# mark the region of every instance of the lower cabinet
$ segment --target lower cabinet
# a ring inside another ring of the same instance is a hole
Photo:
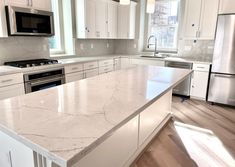
[[[84,75],[83,70],[82,72],[78,72],[74,73],[66,74],[65,79],[66,77],[66,83],[77,81],[83,79],[84,79]]]
[[[19,142],[10,137],[5,134],[1,132],[0,133],[0,141],[1,145],[0,154],[0,166],[3,167],[35,167],[34,156],[34,154],[32,150]]]
[[[209,72],[198,71],[194,71],[192,77],[191,84],[191,88],[190,95],[193,99],[194,98],[205,100],[206,98],[208,83]]]
[[[131,66],[131,62],[129,57],[122,57],[120,58],[121,64],[121,69],[125,69],[130,67]]]
[[[193,98],[204,100],[206,99],[207,90],[208,86],[209,74],[210,65],[208,64],[198,64],[194,63],[193,65],[193,69],[194,71],[192,76],[191,85],[190,96]]]
[[[170,90],[168,93],[164,95],[158,100],[150,106],[147,108],[141,113],[140,114],[139,141],[139,146],[141,146],[145,141],[145,140],[149,138],[149,137],[164,119],[170,112],[171,114],[171,109],[172,93]]]
[[[116,70],[120,70],[121,68],[121,58],[115,58],[114,61],[114,68],[115,72]]]
[[[76,164],[72,167],[79,167],[77,166],[86,167],[119,167],[123,166],[128,159],[134,154],[137,149],[138,145],[138,116],[135,117],[135,118],[131,120],[125,125],[119,129],[111,136],[98,146],[91,152],[82,159]]]
[[[24,85],[22,82],[21,84],[17,84],[9,86],[1,87],[0,88],[0,100],[13,97],[16,96],[22,95],[25,94]]]
[[[144,65],[148,65],[159,66],[164,67],[165,63],[164,64],[164,60],[153,60],[139,59],[132,59],[131,62],[133,64]]]
[[[110,72],[114,70],[113,64],[111,65],[100,67],[99,68],[99,74],[102,74]]]
[[[97,68],[93,69],[87,70],[84,71],[84,78],[89,78],[95,76],[99,74],[99,69]]]

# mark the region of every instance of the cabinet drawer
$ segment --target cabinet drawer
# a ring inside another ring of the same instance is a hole
[[[24,85],[22,82],[21,84],[11,85],[13,86],[8,86],[0,88],[0,100],[13,97],[25,94]]]
[[[114,63],[113,59],[108,59],[110,60],[99,61],[99,67],[111,65],[115,64]]]
[[[23,83],[23,74],[21,73],[17,73],[19,74],[15,74],[0,76],[0,87],[2,87],[16,84],[21,83]]]
[[[65,78],[66,76],[66,83],[73,82],[80,80],[84,78],[84,73],[82,72],[78,72],[74,73],[66,74]]]
[[[76,72],[83,71],[83,64],[73,64],[75,65],[71,65],[65,66],[65,74]]]
[[[113,71],[113,65],[109,65],[109,66],[100,67],[99,70],[99,74],[101,74]]]
[[[93,68],[98,68],[98,62],[94,61],[96,62],[89,62],[84,64],[84,70],[95,69]]]
[[[84,72],[84,78],[89,78],[95,76],[99,74],[99,71],[97,67],[96,69],[88,70]]]
[[[209,72],[210,65],[206,64],[193,64],[193,70],[198,71],[202,71]]]

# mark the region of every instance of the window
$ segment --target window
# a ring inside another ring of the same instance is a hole
[[[172,51],[176,52],[177,50],[178,31],[179,5],[179,0],[156,0],[155,5],[155,11],[154,13],[149,15],[149,24],[148,29],[149,27],[148,33],[149,31],[148,36],[153,35],[157,38],[157,50],[160,51]],[[151,38],[150,43],[155,43],[154,38]],[[156,46],[150,45],[150,48],[152,49]]]
[[[50,50],[51,54],[63,54],[64,52],[64,47],[63,24],[62,25],[63,19],[62,8],[61,6],[62,4],[60,0],[52,0],[52,10],[54,14],[54,22],[55,36],[49,38],[49,42]]]

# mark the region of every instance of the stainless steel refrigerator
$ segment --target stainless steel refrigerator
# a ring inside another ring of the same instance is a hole
[[[230,105],[235,106],[235,14],[230,14],[232,15],[219,15],[218,18],[215,45],[213,58],[213,62],[211,72],[209,85],[208,100],[208,101],[217,103],[226,104]]]

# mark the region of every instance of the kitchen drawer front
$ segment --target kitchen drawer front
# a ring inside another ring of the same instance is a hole
[[[83,79],[84,79],[84,73],[82,72],[75,72],[77,73],[73,73],[67,74],[65,75],[66,81],[66,83],[73,82]]]
[[[98,62],[96,61],[94,62],[89,62],[84,64],[84,70],[86,70],[98,68]]]
[[[10,86],[8,86],[0,88],[0,100],[13,97],[25,94],[24,85],[22,82],[21,84],[17,84]]]
[[[100,67],[99,70],[99,74],[101,74],[113,71],[113,65],[109,65],[109,66]]]
[[[84,78],[89,78],[95,76],[96,76],[100,73],[99,72],[98,68],[90,70],[88,70],[84,71]]]
[[[107,60],[99,61],[99,67],[107,66],[111,65],[115,64],[114,63],[113,59],[111,59]]]
[[[76,72],[83,71],[83,64],[73,64],[75,65],[71,65],[65,66],[65,74]]]
[[[198,71],[202,71],[209,72],[210,66],[211,65],[205,64],[193,64],[193,70]]]
[[[23,74],[21,73],[17,73],[19,74],[15,74],[0,76],[0,87],[2,87],[16,84],[21,83],[23,83]]]

